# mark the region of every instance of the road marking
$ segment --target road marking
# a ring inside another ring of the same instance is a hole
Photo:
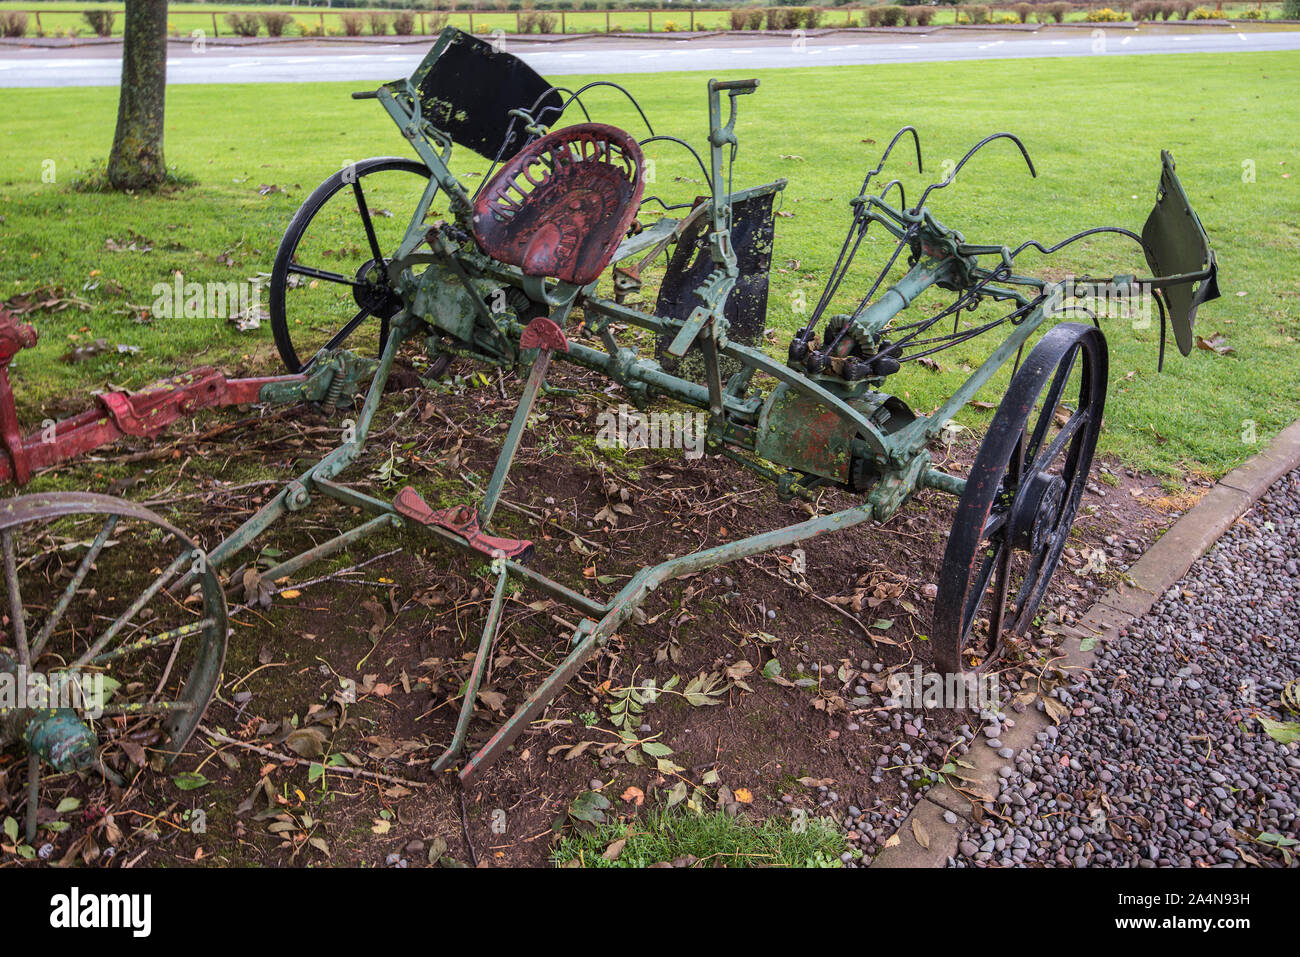
[[[1121,40],[1121,45],[1127,45],[1131,41],[1132,37],[1126,37]]]

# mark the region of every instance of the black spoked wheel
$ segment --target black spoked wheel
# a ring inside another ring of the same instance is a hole
[[[401,302],[388,283],[387,267],[404,234],[410,216],[427,185],[430,172],[421,162],[397,157],[379,157],[358,162],[328,177],[308,198],[294,216],[280,243],[270,281],[269,310],[276,345],[289,372],[307,371],[321,351],[345,346],[362,355],[377,356],[387,342],[390,320],[401,310]]]
[[[3,566],[4,605],[0,607],[0,673],[14,688],[23,674],[26,699],[0,714],[0,747],[23,741],[33,755],[31,777],[34,789],[42,765],[61,772],[98,767],[111,777],[153,760],[166,764],[192,736],[221,676],[227,640],[227,606],[219,580],[195,542],[155,513],[127,501],[93,494],[52,493],[11,498],[0,512],[0,560]],[[170,593],[167,586],[187,576],[196,584],[194,590],[178,596]],[[28,818],[34,823],[34,791]]]
[[[981,671],[1000,655],[1004,634],[1023,634],[1031,622],[1062,553],[1088,477],[1102,421],[1109,361],[1103,335],[1091,325],[1064,322],[1046,333],[1013,378],[977,454],[959,505],[943,560],[934,618],[935,665],[944,672]]]

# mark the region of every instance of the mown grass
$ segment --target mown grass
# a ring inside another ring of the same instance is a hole
[[[795,830],[787,817],[772,817],[759,824],[720,813],[698,815],[678,809],[654,811],[629,825],[611,821],[587,834],[568,835],[553,852],[552,859],[557,865],[602,868],[641,868],[689,857],[697,858],[692,866],[715,867],[842,867],[839,855],[845,850],[844,837],[831,820],[809,819],[805,828]],[[626,837],[626,842],[613,861],[604,856],[611,844]]]
[[[1161,148],[1169,148],[1221,259],[1223,299],[1203,307],[1198,333],[1224,335],[1234,352],[1169,356],[1163,376],[1155,373],[1158,329],[1133,330],[1123,319],[1103,322],[1112,348],[1112,384],[1101,448],[1136,466],[1172,476],[1193,469],[1219,475],[1247,457],[1300,411],[1297,332],[1300,301],[1300,220],[1295,177],[1300,118],[1292,107],[1300,64],[1291,54],[1248,53],[947,63],[759,71],[761,90],[741,101],[736,187],[789,177],[777,229],[768,324],[778,330],[778,352],[801,322],[800,302],[814,300],[838,250],[851,196],[896,128],[910,122],[921,130],[927,173],[919,177],[906,150],[896,152],[887,173],[903,177],[911,197],[985,133],[1007,129],[1022,134],[1040,170],[1035,181],[1008,143],[995,144],[969,164],[953,187],[931,196],[936,215],[978,242],[1052,241],[1088,226],[1111,223],[1139,229],[1154,199]],[[405,143],[376,104],[348,99],[353,84],[177,86],[168,91],[167,160],[198,185],[157,196],[83,193],[70,186],[76,170],[101,166],[111,142],[116,111],[115,89],[8,90],[0,146],[0,250],[5,298],[50,283],[88,301],[90,309],[35,314],[43,342],[13,363],[24,422],[82,406],[86,393],[110,385],[135,386],[203,362],[239,371],[275,365],[269,327],[241,335],[224,320],[137,320],[158,282],[240,280],[269,270],[279,238],[295,208],[324,176],[365,155],[403,154]],[[679,134],[703,149],[707,127],[703,73],[623,77],[661,133]],[[953,391],[996,340],[986,339],[939,356],[941,371],[909,367],[889,384],[915,407],[927,412]],[[1049,262],[1053,275],[1145,271],[1141,254],[1124,240],[1102,236],[1083,241]],[[682,149],[656,149],[654,192],[682,202],[706,190],[700,172]],[[593,116],[639,130],[627,104],[608,89],[591,95]],[[141,349],[70,363],[60,359],[73,345],[98,338]],[[862,294],[878,260],[868,248],[845,287]],[[452,165],[466,173],[482,166],[462,150]],[[971,408],[961,420],[978,428],[991,413]],[[1007,383],[1004,374],[980,398],[995,403]],[[1017,262],[1028,271],[1042,262],[1027,255]]]

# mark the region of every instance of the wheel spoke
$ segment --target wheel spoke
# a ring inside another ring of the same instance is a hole
[[[68,609],[75,595],[108,541],[118,522],[118,516],[110,515],[89,548],[72,579],[69,583],[35,639],[31,651],[34,660],[38,660],[58,624]]]
[[[99,666],[128,655],[142,652],[199,633],[204,629],[214,625],[215,621],[210,618],[205,618],[156,635],[136,640],[122,645],[115,649],[95,656],[88,664]]]
[[[159,702],[142,702],[104,707],[101,711],[102,716],[127,716],[131,717],[149,714],[169,714],[181,712],[191,712],[195,709],[193,703],[185,701],[163,701]]]
[[[373,257],[377,261],[381,261],[383,257],[374,229],[359,177],[356,177],[352,184],[355,196]]]
[[[302,363],[302,369],[307,369],[325,352],[338,348],[371,314],[368,310],[363,308],[359,312],[331,337],[329,341],[318,349],[308,360]]]
[[[1064,449],[1066,445],[1075,435],[1083,425],[1090,421],[1091,413],[1088,409],[1075,413],[1067,423],[1053,439],[1051,443],[1035,461],[1033,470],[1037,472],[1046,471],[1048,467]]]
[[[168,582],[187,564],[193,561],[192,555],[184,550],[137,598],[128,609],[119,616],[99,638],[73,664],[73,668],[83,667],[101,653],[106,645],[124,628],[137,613],[149,603]]]
[[[28,644],[22,599],[17,574],[17,566],[12,535],[11,531],[7,529],[0,533],[0,549],[3,553],[4,574],[9,596],[10,612],[19,664],[25,667],[30,667],[31,663],[30,649]]]
[[[1057,529],[1050,543],[1040,552],[1038,560],[1033,569],[1034,576],[1033,583],[1029,591],[1023,598],[1018,594],[1013,629],[1022,633],[1029,625],[1028,614],[1039,605],[1050,582],[1050,572],[1054,570],[1069,533],[1069,525]],[[1022,584],[1021,593],[1026,591]]]
[[[1026,599],[1031,596],[1039,578],[1044,558],[1049,550],[1045,548],[1032,557],[1026,569],[1024,579],[1017,593],[1014,603],[1014,611],[1013,626],[1019,629],[1021,616],[1026,605]]]
[[[288,272],[298,274],[333,283],[357,287],[361,285],[358,281],[341,274],[299,264],[295,262],[291,262],[288,267]]]
[[[1003,552],[1010,550],[1003,540],[993,545],[991,551],[987,554],[968,591],[963,609],[961,638],[963,643],[968,635],[987,589],[993,571],[998,564]]]
[[[1008,521],[1008,512],[1004,510],[999,512],[991,513],[983,528],[981,535],[981,540],[985,540],[991,538],[994,534],[1007,525]]]
[[[1036,423],[1028,448],[1028,458],[1034,461],[1037,452],[1055,415],[1062,393],[1072,371],[1079,352],[1078,348],[1072,348],[1057,368]]]
[[[1002,549],[993,590],[993,605],[990,611],[988,635],[991,649],[996,648],[1002,629],[1010,572],[1010,564],[1013,548],[1007,547]]]

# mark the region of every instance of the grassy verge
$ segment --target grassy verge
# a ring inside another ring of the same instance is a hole
[[[831,820],[809,819],[806,828],[795,831],[785,817],[773,817],[759,824],[720,813],[698,815],[679,810],[655,811],[628,825],[612,821],[587,834],[568,835],[554,851],[552,859],[557,865],[605,868],[640,868],[694,858],[690,866],[719,867],[840,867],[845,844],[843,835]]]
[[[936,216],[978,242],[1052,241],[1093,224],[1140,227],[1154,198],[1161,147],[1169,149],[1220,256],[1224,298],[1203,308],[1198,333],[1225,336],[1231,354],[1198,351],[1185,360],[1172,351],[1163,376],[1155,375],[1157,328],[1135,330],[1120,319],[1104,323],[1112,347],[1112,381],[1102,448],[1139,467],[1170,475],[1193,469],[1221,475],[1299,414],[1300,236],[1295,177],[1300,118],[1291,107],[1300,72],[1295,56],[1281,53],[1092,58],[927,64],[924,69],[895,65],[761,71],[762,88],[741,102],[736,187],[788,177],[779,220],[768,315],[781,351],[835,259],[852,195],[896,128],[910,122],[921,130],[927,171],[920,177],[905,150],[898,150],[887,173],[903,178],[911,197],[985,133],[1008,129],[1023,135],[1040,171],[1032,181],[1014,150],[997,143],[965,168],[956,186],[931,196]],[[178,86],[168,91],[167,158],[197,184],[159,197],[87,193],[72,188],[76,170],[101,165],[113,135],[115,89],[11,90],[6,94],[6,124],[0,142],[0,299],[50,285],[87,306],[33,314],[43,342],[13,364],[24,422],[82,407],[86,393],[110,385],[133,386],[205,362],[236,372],[274,367],[269,327],[242,334],[226,321],[197,319],[138,321],[152,302],[154,284],[171,282],[176,272],[197,283],[238,281],[269,270],[280,235],[296,207],[325,175],[367,155],[403,154],[404,142],[377,106],[347,99],[353,84]],[[662,74],[624,79],[661,132],[682,136],[703,148],[706,126],[703,74]],[[889,385],[914,406],[927,412],[954,389],[995,342],[988,339],[939,355],[939,370],[909,368]],[[1145,271],[1140,253],[1115,237],[1091,237],[1046,263],[1028,255],[1017,261],[1027,272],[1047,267],[1054,275]],[[679,202],[704,191],[701,175],[683,150],[657,149],[653,192]],[[628,106],[609,90],[592,94],[594,117],[640,130]],[[861,296],[878,260],[867,249],[845,286]],[[111,350],[76,363],[63,360],[71,349],[102,337]],[[1007,380],[1003,375],[979,398],[996,403]],[[991,413],[971,408],[962,421],[977,428]],[[471,172],[474,158],[462,150],[452,165]]]

